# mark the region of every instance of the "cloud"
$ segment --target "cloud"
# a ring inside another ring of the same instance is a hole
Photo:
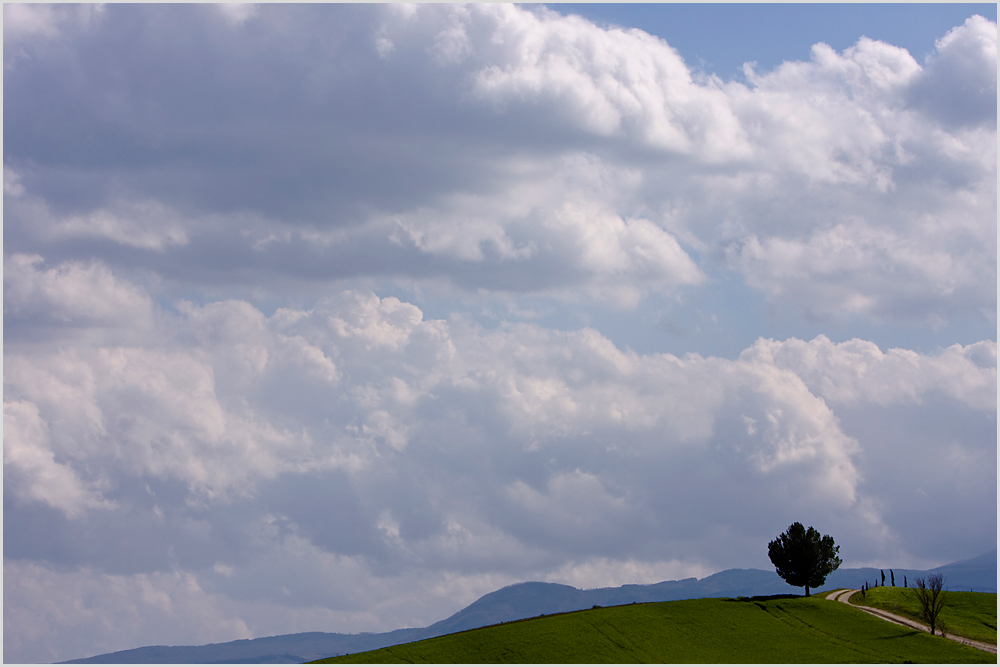
[[[921,404],[926,396],[943,394],[970,408],[988,413],[996,410],[996,345],[994,341],[983,341],[969,346],[953,345],[936,356],[924,356],[908,350],[892,349],[884,354],[874,343],[857,339],[835,344],[823,335],[809,342],[791,339],[785,341],[761,340],[741,355],[741,359],[766,361],[784,369],[793,371],[806,382],[811,392],[833,405],[857,405],[863,403],[883,405],[898,404]]]
[[[107,628],[116,627],[121,635],[145,639],[147,643],[155,643],[161,639],[181,643],[194,636],[200,644],[235,635],[244,636],[249,630],[241,620],[227,617],[225,605],[201,589],[195,576],[181,573],[143,574],[128,576],[106,575],[86,569],[81,572],[62,572],[51,570],[40,564],[4,560],[4,576],[9,585],[4,606],[19,609],[16,622],[5,613],[5,648],[13,655],[21,655],[32,661],[55,661],[65,658],[59,643],[89,651],[108,652],[124,648],[107,635]]]
[[[252,418],[226,414],[215,398],[211,368],[184,354],[125,348],[106,348],[87,353],[63,353],[33,362],[19,356],[11,359],[7,380],[8,391],[33,400],[46,422],[54,425],[61,450],[79,459],[96,459],[103,468],[110,458],[119,460],[120,472],[179,478],[194,490],[211,496],[229,491],[239,492],[248,469],[259,473],[279,469],[271,455],[293,436],[254,422]]]
[[[4,311],[16,319],[42,320],[42,323],[81,327],[134,327],[138,324],[149,322],[152,314],[152,302],[147,294],[133,286],[115,279],[108,267],[98,262],[67,262],[53,268],[44,269],[44,259],[38,255],[16,254],[4,260]]]
[[[106,508],[112,505],[102,499],[98,491],[87,489],[69,465],[57,462],[48,444],[47,425],[40,418],[37,406],[31,403],[22,401],[4,401],[4,471],[5,485],[13,490],[13,494],[24,500],[41,502],[66,513],[69,518],[76,518],[89,509]]]
[[[68,7],[34,4],[27,4],[13,5],[4,8],[4,40],[38,36],[49,38],[59,36],[61,24],[70,23],[86,26],[99,18],[103,10],[103,5]]]
[[[222,3],[217,6],[219,11],[227,22],[233,26],[238,27],[257,15],[257,6],[249,3]]]
[[[91,213],[85,217],[74,216],[60,222],[53,226],[52,233],[58,237],[84,237],[93,236],[106,238],[124,245],[153,250],[159,250],[168,245],[184,245],[187,241],[187,237],[183,230],[171,225],[169,220],[163,220],[165,212],[156,202],[146,205],[142,204],[127,206],[125,214],[117,214],[103,209]]]
[[[823,231],[816,230],[808,239],[766,238],[763,242],[754,234],[726,248],[732,265],[745,272],[748,285],[764,290],[773,300],[803,304],[814,302],[807,310],[814,318],[832,319],[845,314],[867,316],[878,320],[915,320],[939,325],[950,313],[989,309],[984,302],[990,291],[982,277],[990,274],[989,256],[972,247],[973,235],[957,239],[953,233],[946,239],[944,230],[932,224],[915,226],[909,232],[880,230],[862,221],[851,221]],[[940,238],[943,244],[935,247],[929,242],[931,238]],[[979,237],[988,242],[988,233]]]
[[[258,7],[253,21],[238,16],[241,33],[197,8],[109,9],[58,47],[40,38],[23,42],[30,59],[11,63],[7,76],[13,94],[7,120],[20,130],[7,147],[5,162],[32,208],[9,193],[7,226],[41,254],[73,252],[69,239],[101,238],[136,250],[131,255],[108,245],[98,251],[107,262],[148,263],[142,253],[157,253],[156,266],[180,280],[201,279],[200,257],[216,257],[216,281],[243,283],[262,272],[308,280],[380,276],[511,294],[534,293],[571,301],[583,296],[635,309],[649,294],[704,288],[706,274],[733,270],[777,307],[822,320],[856,318],[937,326],[954,315],[995,318],[995,125],[995,29],[978,16],[944,36],[923,67],[903,49],[865,38],[841,53],[817,43],[808,62],[787,62],[770,72],[747,71],[746,83],[694,74],[670,45],[639,30],[607,29],[541,9],[486,5],[479,7],[356,8]],[[151,44],[143,35],[158,16],[184,26]],[[70,54],[82,48],[95,55],[79,62],[80,87],[65,80]],[[180,34],[198,34],[199,49],[178,61],[174,42]],[[102,31],[110,31],[138,57],[115,60]],[[140,85],[150,68],[169,68],[156,86]]]
[[[502,46],[488,51],[487,60],[474,74],[474,93],[497,105],[536,104],[551,108],[551,115],[584,131],[601,136],[630,135],[661,150],[684,153],[699,152],[712,143],[731,156],[747,151],[739,126],[714,81],[708,86],[697,85],[679,54],[662,41],[638,30],[601,29],[577,17],[564,18],[548,13],[531,14],[498,7],[476,17],[495,31],[490,43]]]
[[[268,399],[291,379],[313,386],[319,394],[299,420],[340,420],[339,443],[371,466],[383,455],[406,450],[422,433],[422,413],[436,413],[439,396],[461,391],[493,405],[509,434],[530,449],[542,450],[568,438],[588,437],[603,429],[624,429],[641,434],[655,432],[678,444],[712,438],[721,405],[748,393],[769,398],[751,398],[745,409],[758,411],[757,401],[788,404],[768,416],[775,430],[751,458],[763,472],[783,462],[825,457],[811,439],[841,439],[822,404],[815,404],[799,381],[791,394],[782,386],[790,381],[739,363],[660,355],[647,358],[621,352],[594,330],[559,334],[526,324],[490,332],[459,322],[425,321],[419,309],[396,299],[348,292],[320,303],[311,311],[280,310],[269,319],[245,302],[229,301],[198,307],[181,303],[183,318],[172,349],[104,347],[38,356],[11,355],[7,382],[13,393],[41,404],[51,420],[74,428],[62,437],[76,442],[112,429],[123,459],[132,459],[135,470],[179,479],[193,488],[213,493],[245,482],[245,473],[271,475],[298,462],[307,469],[320,464],[311,448],[315,435],[283,433],[269,422],[282,419],[280,398],[274,404]],[[845,440],[829,452],[836,459],[852,446]],[[850,468],[847,464],[846,499],[851,497]],[[810,432],[805,441],[785,430]],[[55,386],[63,400],[50,400]],[[805,420],[790,427],[786,420]]]
[[[129,247],[150,251],[160,251],[171,246],[183,246],[189,241],[185,226],[190,223],[179,214],[154,200],[142,201],[117,200],[104,207],[82,214],[58,215],[53,213],[44,199],[25,192],[21,176],[15,169],[4,166],[5,205],[10,214],[29,227],[22,232],[43,242],[54,242],[103,240]]]
[[[936,51],[928,60],[926,70],[911,91],[913,102],[949,126],[995,126],[996,115],[997,53],[995,24],[977,15],[966,20],[964,24],[953,29],[935,43]]]

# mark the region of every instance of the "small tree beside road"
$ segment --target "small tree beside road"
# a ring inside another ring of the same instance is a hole
[[[931,574],[926,581],[920,577],[916,581],[916,595],[921,607],[920,617],[929,624],[932,636],[937,626],[940,625],[939,618],[940,613],[944,606],[947,594],[943,589],[944,577],[940,574]]]
[[[822,585],[828,575],[839,567],[842,561],[838,556],[839,548],[830,535],[822,536],[813,527],[805,528],[797,521],[768,545],[768,555],[775,567],[778,575],[790,585],[805,587],[805,595],[808,596],[810,587],[814,588]]]

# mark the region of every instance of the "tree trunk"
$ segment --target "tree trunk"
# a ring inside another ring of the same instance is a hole
[[[808,597],[809,595],[809,587],[807,584],[805,587],[805,596]]]

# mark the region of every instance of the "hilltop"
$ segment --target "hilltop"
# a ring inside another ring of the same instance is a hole
[[[890,623],[824,597],[779,596],[775,598],[720,598],[639,604],[566,613],[493,626],[364,653],[326,659],[322,663],[706,663],[886,663],[890,662],[993,663],[996,655]]]

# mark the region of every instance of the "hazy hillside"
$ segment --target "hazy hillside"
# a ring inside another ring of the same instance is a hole
[[[801,593],[803,589],[790,587],[772,571],[753,569],[731,569],[700,579],[693,578],[649,584],[582,590],[561,584],[529,582],[512,585],[485,595],[457,613],[426,628],[403,629],[385,633],[344,634],[315,632],[284,635],[200,646],[150,646],[74,660],[67,663],[143,664],[186,663],[298,663],[330,656],[365,651],[539,615],[641,602],[655,602],[714,597],[760,596]],[[912,587],[916,578],[935,571],[944,574],[948,589],[997,592],[997,554],[995,550],[980,556],[924,571],[895,569],[896,584],[902,586],[904,574]],[[858,587],[865,581],[874,582],[880,574],[877,568],[841,569],[828,577],[825,588]],[[886,585],[889,581],[889,572],[886,568]]]

